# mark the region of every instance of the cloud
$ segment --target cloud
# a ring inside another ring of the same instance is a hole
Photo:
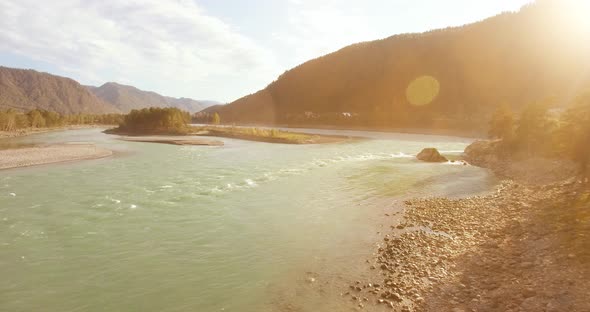
[[[276,75],[277,67],[274,54],[251,39],[242,35],[220,19],[208,15],[191,0],[135,0],[127,1],[105,0],[55,0],[46,2],[34,0],[1,0],[0,5],[0,51],[8,52],[51,64],[63,72],[85,83],[99,84],[109,80],[130,83],[142,88],[150,89],[170,95],[227,100],[235,98],[264,86]]]
[[[107,81],[117,81],[168,95],[229,101],[263,88],[285,70],[309,60],[358,42],[383,38],[398,33],[420,31],[470,22],[525,3],[530,0],[499,0],[484,4],[466,0],[433,1],[427,0],[404,1],[378,0],[281,0],[255,1],[183,0],[56,0],[49,1],[28,0],[0,0],[0,64],[15,59],[27,59],[32,66],[41,65],[55,73],[68,76],[87,84],[101,84]],[[209,12],[216,12],[219,17],[213,16]]]

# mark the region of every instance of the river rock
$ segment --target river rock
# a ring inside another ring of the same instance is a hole
[[[429,162],[446,162],[449,160],[448,159],[441,155],[437,149],[435,148],[425,148],[417,155],[417,159],[422,161]]]

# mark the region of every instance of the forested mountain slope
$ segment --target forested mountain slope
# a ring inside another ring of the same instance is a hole
[[[77,82],[71,79],[57,76],[32,70],[14,69],[0,66],[0,110],[12,109],[23,112],[38,109],[57,112],[61,114],[76,114],[80,113],[91,114],[115,113],[119,112],[119,110],[98,98]]]
[[[207,110],[219,112],[223,122],[305,125],[331,125],[379,128],[421,127],[426,128],[460,128],[471,129],[484,127],[491,113],[500,105],[507,104],[518,110],[530,102],[551,99],[556,106],[566,104],[585,87],[590,87],[590,34],[586,17],[579,13],[574,1],[541,0],[522,8],[518,13],[505,13],[474,24],[417,34],[398,35],[381,40],[351,45],[336,52],[307,62],[286,72],[264,89],[227,105]]]
[[[134,109],[139,109],[153,107],[175,107],[192,113],[200,111],[211,105],[212,102],[206,101],[199,101],[187,98],[175,98],[164,96],[154,92],[141,90],[137,88],[112,82],[110,82],[98,87],[88,87],[95,95],[121,110],[122,112],[127,113]]]

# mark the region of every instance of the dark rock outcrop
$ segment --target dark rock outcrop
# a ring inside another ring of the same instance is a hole
[[[498,147],[501,141],[483,141],[479,140],[481,141],[476,141],[468,146],[465,150],[463,156],[465,160],[474,165],[481,167],[488,168],[497,167],[499,164],[498,151]]]
[[[417,155],[417,159],[422,161],[429,162],[447,162],[448,160],[446,157],[442,156],[436,148],[425,148]]]

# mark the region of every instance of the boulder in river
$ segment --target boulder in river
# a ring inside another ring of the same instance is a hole
[[[427,162],[446,162],[449,160],[448,159],[441,155],[437,149],[435,148],[425,148],[417,155],[417,159]]]

